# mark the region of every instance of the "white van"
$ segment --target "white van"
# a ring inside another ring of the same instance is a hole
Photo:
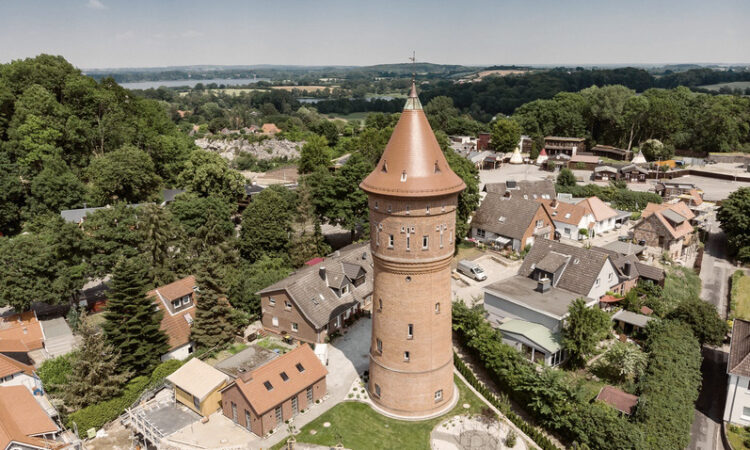
[[[457,271],[475,280],[479,281],[483,281],[487,279],[484,269],[478,264],[472,261],[466,260],[462,260],[458,262]]]

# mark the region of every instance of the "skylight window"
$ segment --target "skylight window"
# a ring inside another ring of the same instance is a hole
[[[289,379],[289,378],[285,371],[284,373],[283,370],[280,374],[280,376],[284,382],[288,381]]]
[[[505,223],[506,219],[506,217],[504,216],[502,216],[498,218],[498,221],[501,223]]]
[[[271,381],[265,381],[264,383],[264,387],[269,391],[273,390],[273,385],[269,382]]]
[[[305,370],[301,363],[297,363],[295,366],[300,373],[304,372]]]
[[[572,216],[571,215],[570,213],[566,213],[565,216],[566,219],[568,219]]]

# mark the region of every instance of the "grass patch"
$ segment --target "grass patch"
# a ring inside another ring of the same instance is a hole
[[[740,427],[736,425],[729,424],[727,427],[727,433],[729,441],[733,449],[737,450],[746,449],[750,448],[750,446],[744,444],[746,442],[750,443],[750,433],[746,428]]]
[[[277,350],[282,354],[288,352],[289,348],[277,342],[269,337],[266,337],[256,342],[257,345],[263,348],[274,351]]]
[[[736,310],[735,317],[743,319],[750,320],[750,277],[742,275],[743,276],[733,276],[732,297],[732,302],[736,304]]]
[[[345,121],[357,120],[364,121],[370,112],[356,112],[348,114],[329,114],[327,117],[334,120],[336,119],[347,120]]]
[[[234,344],[228,349],[227,350],[230,354],[234,355],[240,352],[248,347],[248,345],[243,343],[236,343],[238,344]]]
[[[455,381],[459,391],[459,400],[456,406],[448,413],[438,418],[417,422],[402,421],[386,417],[376,412],[367,404],[356,402],[344,402],[337,405],[301,429],[296,438],[298,442],[330,446],[336,445],[340,439],[344,447],[355,449],[430,449],[430,434],[434,427],[445,418],[460,414],[478,414],[486,405],[456,376]],[[282,449],[285,441],[276,445],[272,449]],[[324,422],[330,422],[331,426],[327,428],[322,427]],[[467,402],[471,407],[467,410],[462,407]],[[318,432],[314,435],[309,434],[312,429]]]

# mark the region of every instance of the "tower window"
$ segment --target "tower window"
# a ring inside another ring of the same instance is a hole
[[[390,213],[392,212],[392,206],[389,204],[387,207],[387,212]]]
[[[406,239],[406,249],[407,251],[410,250],[410,235],[407,234]]]
[[[379,311],[382,311],[383,305],[383,303],[382,298],[379,298],[378,301],[378,307]]]
[[[381,395],[381,389],[379,385],[377,384],[375,384],[375,391],[374,393],[376,397],[380,397]]]
[[[426,235],[423,236],[422,245],[422,249],[427,251],[429,242],[429,237]]]
[[[408,216],[410,213],[410,209],[409,205],[406,205],[405,208],[405,212]]]
[[[389,234],[389,242],[388,246],[389,248],[393,248],[394,246],[394,236],[393,234]]]
[[[439,303],[435,303],[435,313],[438,314],[440,313],[440,303],[438,302]]]
[[[377,209],[375,210],[379,209],[379,204],[377,200],[374,203],[374,209]]]
[[[434,395],[435,401],[438,402],[442,400],[443,396],[443,390],[441,389],[442,390],[437,390]]]
[[[402,172],[400,181],[403,182],[405,182],[407,179],[407,174],[405,170],[403,171]]]
[[[430,207],[428,204],[426,207],[426,212],[425,210],[426,214],[428,214],[429,216],[430,212]]]
[[[376,348],[378,353],[382,353],[382,342],[379,338],[377,339],[376,340]]]
[[[410,359],[410,353],[409,351],[405,351],[404,354],[404,361],[409,361]]]
[[[413,324],[408,324],[407,331],[407,337],[408,339],[412,339],[413,337],[413,331],[414,327]]]

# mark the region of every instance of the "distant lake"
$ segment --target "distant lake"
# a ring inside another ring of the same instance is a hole
[[[267,78],[240,78],[236,79],[194,79],[172,80],[149,81],[118,83],[123,87],[129,89],[148,89],[162,87],[178,87],[187,86],[193,88],[196,84],[201,83],[205,85],[213,83],[220,85],[233,86],[251,84],[263,81],[271,81]]]
[[[300,103],[307,104],[314,104],[323,101],[328,100],[332,100],[328,98],[316,98],[302,97],[297,99]],[[378,95],[374,96],[368,96],[364,98],[368,101],[377,100],[387,100],[387,101],[395,99],[396,97],[384,95]],[[353,100],[353,98],[349,98],[349,100]]]

